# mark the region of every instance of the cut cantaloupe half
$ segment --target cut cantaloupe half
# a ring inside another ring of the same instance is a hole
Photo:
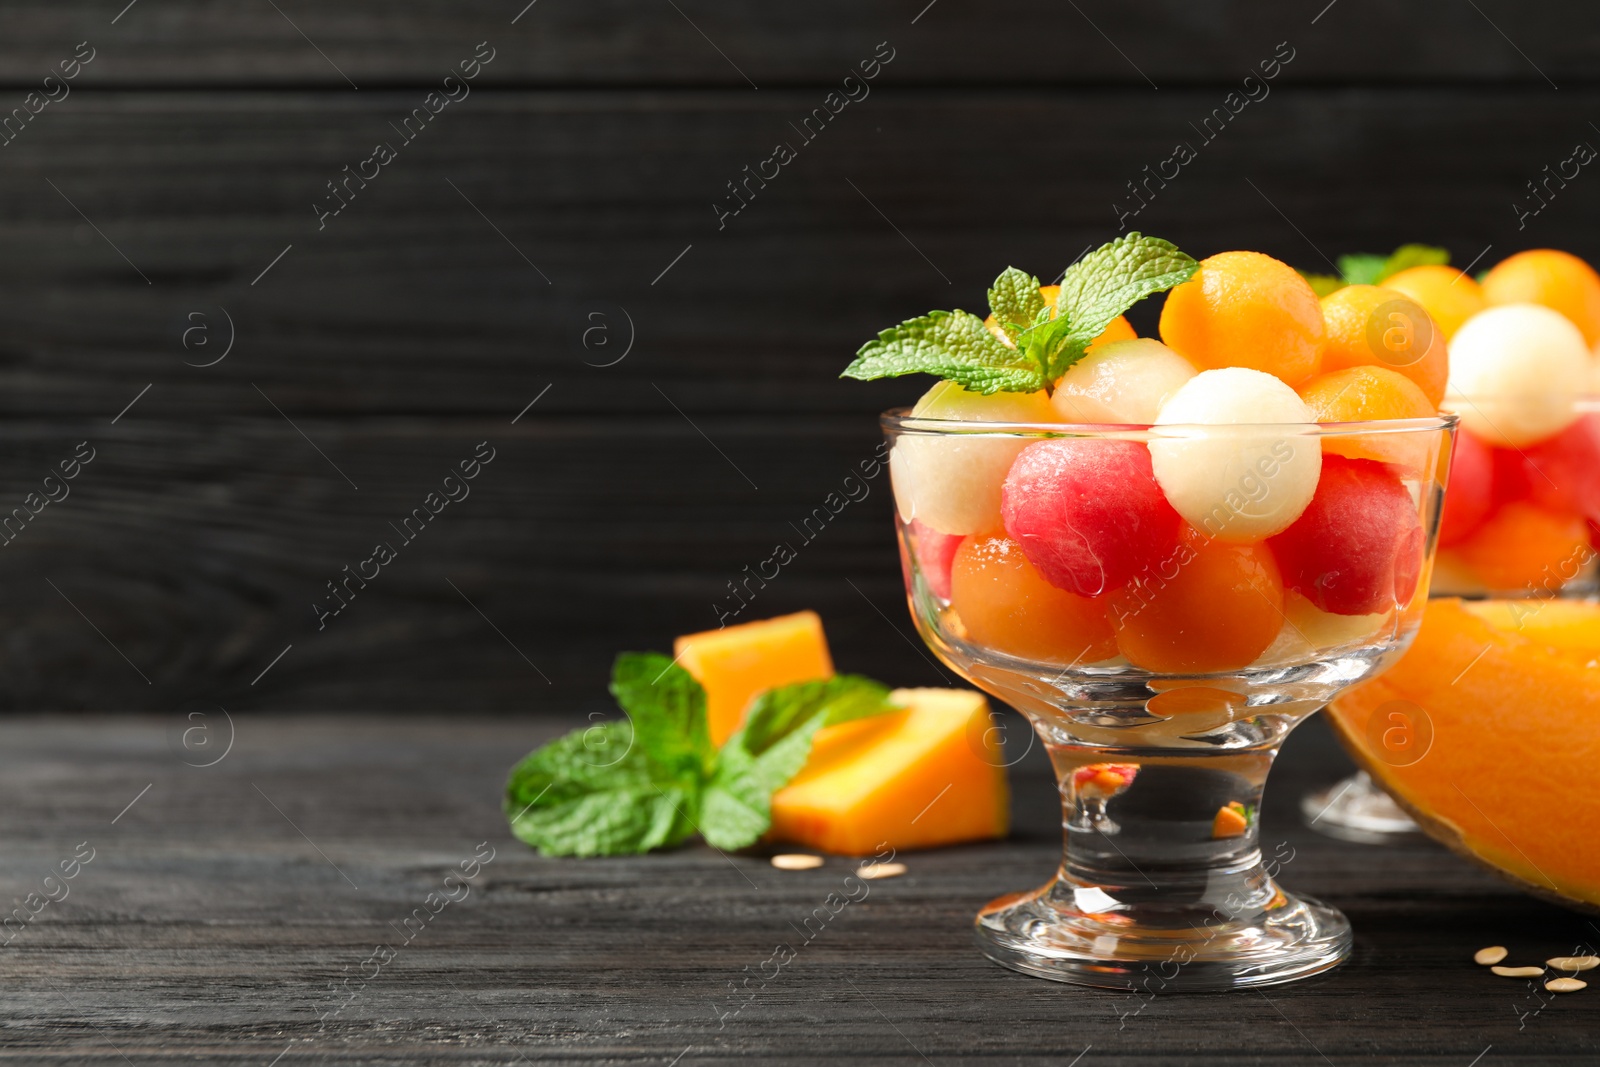
[[[819,616],[814,611],[803,612],[678,637],[674,646],[675,658],[706,690],[708,727],[712,743],[719,746],[739,728],[751,700],[759,693],[779,686],[831,677],[834,670]]]
[[[1600,655],[1600,610],[1596,604],[1584,601],[1551,599],[1464,601],[1462,606],[1497,629],[1515,632],[1557,651],[1576,654],[1587,663]]]
[[[1429,602],[1415,644],[1389,672],[1344,694],[1330,706],[1330,719],[1356,760],[1437,840],[1507,875],[1531,892],[1570,904],[1600,907],[1600,793],[1593,788],[1600,748],[1600,604],[1557,600],[1464,602],[1442,598]],[[1424,750],[1385,751],[1391,726],[1432,736]]]
[[[817,733],[808,763],[772,800],[772,826],[767,838],[839,854],[866,855],[887,846],[899,850],[933,847],[1006,835],[1010,807],[1003,756],[986,700],[977,692],[946,689],[903,689],[892,692],[891,699],[907,709],[831,727]]]

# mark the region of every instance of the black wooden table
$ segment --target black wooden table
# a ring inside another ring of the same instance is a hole
[[[509,836],[497,802],[504,771],[525,749],[571,723],[476,718],[236,717],[230,750],[227,720],[174,717],[26,718],[0,724],[0,895],[32,918],[6,923],[0,1063],[415,1064],[819,1062],[930,1064],[1266,1063],[1411,1064],[1592,1063],[1600,1052],[1593,991],[1540,1002],[1521,981],[1494,978],[1469,961],[1481,944],[1507,943],[1519,957],[1543,958],[1600,935],[1586,918],[1524,897],[1431,844],[1379,849],[1333,841],[1304,829],[1292,811],[1303,789],[1331,781],[1345,768],[1317,719],[1293,736],[1269,792],[1262,843],[1284,861],[1283,881],[1344,908],[1357,929],[1355,957],[1329,976],[1264,992],[1152,997],[1080,990],[1020,976],[987,963],[970,943],[970,917],[991,896],[1044,881],[1058,856],[1057,816],[1046,765],[1035,750],[1013,769],[1017,827],[1008,842],[905,855],[906,876],[871,883],[871,894],[822,923],[805,923],[852,868],[844,859],[809,872],[778,872],[760,854],[724,856],[702,844],[633,860],[542,860]],[[796,950],[786,967],[763,966],[781,943]]]

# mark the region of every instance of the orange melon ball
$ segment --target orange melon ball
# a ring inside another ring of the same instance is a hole
[[[1396,371],[1376,366],[1357,366],[1317,376],[1299,391],[1316,422],[1330,423],[1427,418],[1436,414],[1435,405],[1414,382]],[[1434,433],[1377,431],[1344,436],[1330,436],[1323,439],[1323,451],[1353,458],[1371,459],[1404,467],[1409,473],[1418,474],[1428,466],[1439,435]]]
[[[1272,645],[1283,625],[1284,584],[1273,554],[1265,543],[1241,544],[1211,540],[1190,527],[1172,561],[1147,580],[1132,584],[1111,595],[1111,616],[1118,648],[1133,665],[1157,673],[1193,675],[1241,669],[1255,661]]]
[[[1116,342],[1137,339],[1137,333],[1125,316],[1119,315],[1109,323],[1092,344],[1088,346],[1086,352],[1093,355],[1100,347]]]
[[[1243,367],[1271,373],[1294,387],[1314,376],[1320,368],[1326,336],[1320,302],[1307,281],[1286,264],[1258,252],[1224,252],[1203,260],[1193,278],[1169,291],[1160,318],[1161,341],[1201,369]]]
[[[1444,397],[1449,369],[1449,357],[1445,336],[1426,310],[1416,301],[1386,287],[1355,285],[1343,287],[1321,301],[1327,336],[1322,365],[1323,373],[1359,366],[1382,366],[1413,381],[1435,409]]]
[[[1088,664],[1113,657],[1117,649],[1104,602],[1082,597],[1050,585],[1023,554],[1018,543],[1004,536],[970,537],[957,550],[951,570],[951,602],[973,643],[1022,659],[1065,664]]]
[[[1561,584],[1562,577],[1571,573],[1574,565],[1588,559],[1591,552],[1585,520],[1575,515],[1555,513],[1523,501],[1506,503],[1465,540],[1453,547],[1453,554],[1488,590],[1496,592],[1529,592],[1542,595]]]
[[[1487,306],[1482,287],[1471,276],[1452,267],[1440,265],[1422,265],[1399,272],[1383,280],[1382,287],[1402,294],[1417,302],[1432,318],[1448,343],[1463,323]]]
[[[1539,304],[1559,312],[1577,326],[1592,349],[1600,340],[1600,275],[1586,262],[1568,253],[1550,249],[1536,249],[1515,254],[1493,267],[1485,277],[1481,287],[1489,306],[1525,303]]]

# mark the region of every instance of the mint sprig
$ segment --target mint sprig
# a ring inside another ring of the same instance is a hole
[[[703,689],[689,673],[661,654],[623,653],[615,662],[611,690],[629,718],[575,731],[530,753],[511,770],[503,806],[514,834],[546,855],[581,856],[636,854],[679,844],[698,831],[708,842],[726,851],[752,845],[771,825],[770,797],[804,767],[816,732],[826,726],[891,711],[887,686],[851,674],[778,688],[757,697],[743,725],[719,751],[710,744]]]
[[[1019,335],[1048,316],[1048,310],[1041,292],[1039,278],[1013,267],[1008,267],[994,282],[987,294],[991,312],[1009,339],[1014,343]]]
[[[1143,298],[1192,278],[1198,264],[1169,242],[1134,232],[1115,239],[1067,268],[1053,312],[1038,293],[1038,278],[1012,267],[1002,273],[988,291],[991,310],[1005,340],[994,335],[977,316],[963,311],[933,312],[885,331],[863,346],[842,376],[865,380],[927,372],[978,393],[1048,390],[1115,318]]]
[[[1041,369],[1030,357],[996,338],[977,316],[958,310],[953,312],[935,311],[881,332],[876,339],[863,346],[843,376],[866,380],[927,372],[984,395],[1002,391],[1034,391],[1040,388]]]
[[[1330,275],[1301,272],[1320,298],[1348,285],[1380,285],[1391,276],[1416,266],[1431,265],[1448,265],[1451,259],[1448,250],[1434,246],[1412,243],[1400,246],[1387,256],[1362,253],[1341,255],[1337,259],[1338,275]]]

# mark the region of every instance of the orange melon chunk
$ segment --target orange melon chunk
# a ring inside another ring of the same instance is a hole
[[[1333,724],[1358,762],[1436,839],[1499,870],[1535,894],[1600,907],[1600,799],[1593,788],[1594,769],[1600,761],[1600,671],[1593,665],[1600,652],[1600,604],[1577,601],[1513,601],[1466,603],[1449,598],[1429,601],[1415,645],[1389,672],[1340,696],[1329,708]],[[1385,728],[1390,722],[1432,737],[1422,754],[1397,758],[1384,750]]]
[[[1592,603],[1570,600],[1529,598],[1525,600],[1463,601],[1461,606],[1499,630],[1517,633],[1560,653],[1574,654],[1585,663],[1600,656],[1600,613]]]
[[[1002,754],[984,696],[972,691],[940,689],[896,689],[890,698],[907,709],[832,727],[818,733],[808,763],[792,781],[773,796],[771,839],[833,853],[866,855],[887,845],[897,850],[925,848],[1006,835],[1010,805]]]
[[[678,637],[674,646],[675,659],[706,689],[708,726],[712,743],[719,746],[740,726],[751,699],[767,689],[833,676],[834,670],[819,616],[810,610],[797,613]]]
[[[1237,802],[1232,802],[1219,808],[1214,817],[1212,832],[1213,839],[1222,839],[1243,836],[1248,829],[1249,823],[1242,805]]]

